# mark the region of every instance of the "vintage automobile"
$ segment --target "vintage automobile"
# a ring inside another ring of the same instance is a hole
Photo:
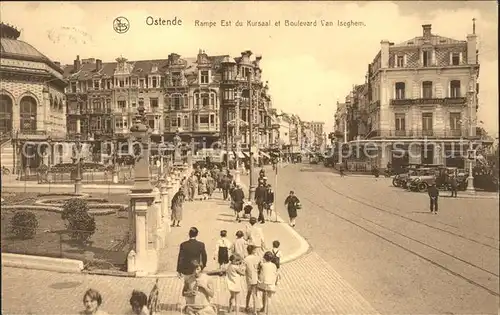
[[[434,175],[435,173],[432,168],[426,167],[422,167],[410,171],[410,172],[405,175],[407,176],[402,177],[401,183],[401,187],[405,189],[408,189],[409,182],[410,184],[414,178],[421,176]]]
[[[408,189],[411,191],[425,192],[431,184],[436,182],[436,176],[433,174],[428,174],[414,177],[411,180],[408,184]]]

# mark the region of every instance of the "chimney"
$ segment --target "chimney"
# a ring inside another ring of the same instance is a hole
[[[74,61],[74,72],[76,72],[80,71],[81,67],[81,63],[79,55],[77,55],[77,57]]]
[[[424,24],[426,25],[422,25],[423,31],[423,37],[426,39],[430,39],[431,35],[431,29],[432,25],[430,24]]]
[[[388,40],[382,40],[381,43],[381,58],[380,56],[381,62],[381,68],[388,68],[389,64],[389,48],[390,44]]]
[[[101,70],[102,68],[102,60],[98,59],[96,59],[96,70],[97,72]]]
[[[467,37],[467,63],[470,64],[477,64],[477,35],[475,34],[469,34]]]

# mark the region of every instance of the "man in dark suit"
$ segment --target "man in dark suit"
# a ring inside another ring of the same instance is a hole
[[[204,243],[197,240],[198,233],[198,229],[195,227],[191,227],[189,231],[189,240],[184,242],[180,244],[180,248],[178,257],[177,270],[179,277],[183,276],[181,275],[187,276],[193,274],[195,268],[192,262],[197,261],[201,262],[203,270],[206,266],[207,262],[207,255],[205,245]]]
[[[428,188],[428,193],[430,200],[430,212],[436,214],[437,214],[438,210],[438,203],[439,191],[436,186],[435,182],[432,182],[430,186]]]
[[[261,182],[257,188],[255,192],[255,201],[258,207],[259,214],[258,218],[258,222],[262,223],[261,224],[265,223],[264,213],[265,203],[266,202],[268,197],[267,194],[267,189],[264,184],[264,182]]]

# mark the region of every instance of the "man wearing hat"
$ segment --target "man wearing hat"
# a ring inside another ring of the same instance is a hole
[[[264,212],[265,204],[268,198],[267,195],[267,189],[264,182],[260,182],[258,187],[256,188],[255,195],[255,201],[258,207],[259,214],[257,219],[261,224],[265,223]]]
[[[430,209],[431,213],[437,214],[438,210],[438,203],[439,191],[436,186],[436,182],[435,184],[434,180],[428,188],[428,193],[430,200]]]

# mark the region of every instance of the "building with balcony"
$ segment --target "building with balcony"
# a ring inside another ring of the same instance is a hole
[[[251,57],[254,54],[250,51],[245,51],[241,53],[241,57],[231,58],[227,55],[221,63],[221,67],[220,71],[222,75],[220,87],[222,100],[221,105],[221,142],[229,151],[235,148],[236,141],[241,135],[241,146],[244,152],[251,150],[254,152],[263,152],[274,142],[271,135],[273,128],[272,116],[273,116],[271,96],[269,96],[268,85],[263,83],[261,79],[262,70],[260,66],[261,57],[259,56],[252,60]],[[250,147],[250,119],[254,128],[253,132],[252,147]],[[236,135],[236,119],[240,119],[239,127],[240,129],[240,135]],[[237,103],[239,106],[239,114],[236,113]],[[275,131],[279,128],[275,123]]]
[[[2,140],[2,165],[11,169],[30,167],[38,167],[43,159],[38,153],[50,153],[53,149],[46,146],[39,148],[37,143],[42,144],[48,139],[64,139],[66,132],[66,103],[64,89],[67,84],[63,77],[63,71],[58,63],[54,62],[31,45],[18,39],[21,33],[14,27],[0,22],[0,133]],[[32,143],[25,147],[26,154],[21,154],[21,150],[27,142]],[[11,140],[12,148],[7,142]]]
[[[381,49],[368,68],[366,87],[359,89],[360,93],[350,93],[363,96],[363,105],[358,104],[360,127],[367,128],[358,134],[365,136],[365,141],[385,144],[378,147],[379,153],[375,163],[384,168],[389,161],[395,166],[408,163],[441,164],[463,167],[463,159],[451,157],[445,159],[443,153],[450,155],[451,150],[457,150],[460,138],[476,138],[476,118],[479,88],[478,80],[479,72],[477,37],[475,31],[464,40],[453,39],[433,34],[431,25],[423,25],[421,35],[398,44],[392,43],[386,40],[381,41]],[[403,143],[396,149],[392,144],[396,142]]]

